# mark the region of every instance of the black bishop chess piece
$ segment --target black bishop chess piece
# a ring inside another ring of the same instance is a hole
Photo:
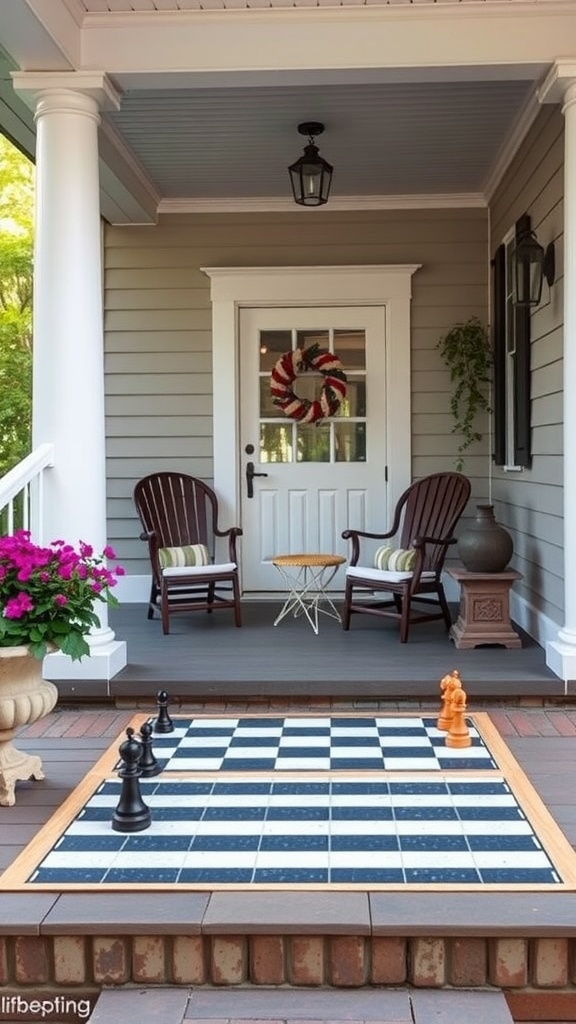
[[[133,728],[128,727],[126,731],[127,739],[123,741],[119,748],[121,763],[118,774],[122,781],[121,791],[119,801],[112,817],[112,828],[117,831],[124,832],[134,832],[141,831],[149,827],[151,823],[151,811],[142,799],[139,780],[141,774],[139,764],[143,749],[141,742],[135,738]]]
[[[147,721],[142,724],[140,731],[140,738],[142,746],[142,753],[139,761],[140,777],[145,778],[153,777],[159,774],[162,770],[162,766],[157,760],[154,753],[152,743],[152,738],[153,728],[151,723]]]
[[[174,731],[174,726],[168,710],[169,698],[166,690],[160,690],[157,695],[156,703],[158,710],[158,714],[153,727],[154,733],[169,733]]]

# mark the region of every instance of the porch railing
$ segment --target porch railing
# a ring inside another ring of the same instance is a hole
[[[44,543],[46,539],[42,536],[44,517],[44,472],[54,465],[55,450],[53,443],[44,443],[37,448],[0,479],[0,533],[10,535],[18,528],[30,530],[36,543]]]

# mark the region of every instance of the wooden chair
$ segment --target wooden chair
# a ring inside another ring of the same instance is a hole
[[[243,531],[237,527],[221,530],[218,524],[218,500],[212,489],[198,479],[176,471],[148,475],[136,484],[133,497],[143,528],[141,539],[147,541],[152,571],[152,581],[148,613],[150,619],[160,607],[163,632],[168,635],[170,614],[181,611],[204,610],[208,612],[223,608],[234,608],[236,627],[241,627],[241,618],[236,541]],[[228,562],[215,562],[215,539],[228,537]]]
[[[342,623],[344,630],[349,630],[351,613],[364,613],[395,618],[400,621],[400,642],[407,643],[410,624],[443,618],[448,630],[452,624],[441,576],[448,548],[457,542],[452,533],[467,504],[470,494],[470,481],[460,473],[437,473],[422,479],[408,487],[398,501],[391,529],[386,534],[370,533],[349,529],[341,535],[352,544],[350,563],[347,573]],[[391,565],[410,563],[408,568],[380,568],[375,565],[363,567],[359,565],[361,538],[381,542],[394,537],[398,539],[397,550],[385,546],[379,549],[382,561],[388,557]],[[412,610],[412,602],[427,605],[435,605],[438,610],[430,612]],[[379,594],[389,594],[385,600],[378,600]]]

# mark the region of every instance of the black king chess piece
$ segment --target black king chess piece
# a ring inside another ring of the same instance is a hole
[[[158,714],[153,727],[155,733],[169,733],[174,731],[174,725],[168,711],[168,704],[169,700],[167,692],[163,690],[158,691],[156,703],[158,710]]]
[[[140,770],[139,764],[143,749],[142,744],[135,737],[133,728],[128,727],[126,731],[127,739],[118,747],[122,763],[117,773],[122,780],[120,799],[112,817],[112,828],[117,831],[124,832],[134,832],[141,831],[149,827],[151,823],[151,811],[142,799],[139,782]]]
[[[154,754],[152,744],[152,736],[153,728],[151,723],[147,721],[142,724],[140,731],[140,736],[142,747],[142,753],[139,761],[140,777],[145,778],[153,777],[159,774],[162,770],[162,766],[157,760]]]

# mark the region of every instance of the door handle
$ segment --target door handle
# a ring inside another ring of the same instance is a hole
[[[254,466],[254,462],[250,461],[246,464],[247,497],[252,499],[254,495],[253,482],[254,477],[266,477],[269,475],[264,472],[255,472]]]

